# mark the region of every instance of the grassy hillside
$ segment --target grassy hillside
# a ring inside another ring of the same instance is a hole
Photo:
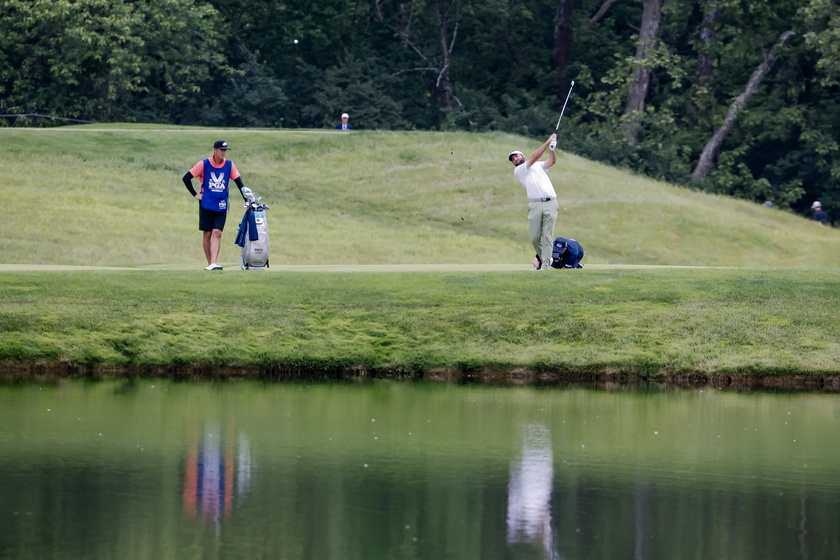
[[[505,157],[513,149],[534,150],[542,139],[498,134],[407,132],[359,132],[259,130],[224,130],[134,125],[89,125],[56,129],[0,129],[5,176],[0,198],[2,209],[0,263],[133,266],[203,264],[195,203],[181,184],[181,176],[198,160],[210,155],[213,140],[224,137],[233,146],[228,156],[238,165],[246,184],[267,199],[274,265],[420,263],[529,265],[533,252],[528,238],[525,195]],[[699,193],[642,178],[562,153],[551,173],[562,204],[556,234],[578,239],[586,250],[588,264],[683,265],[840,268],[840,232],[803,218],[752,203]],[[233,265],[239,256],[233,240],[240,215],[238,202],[229,217],[220,262]]]

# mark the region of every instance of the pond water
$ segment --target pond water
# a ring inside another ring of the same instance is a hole
[[[353,384],[189,383],[140,379],[95,382],[69,381],[52,384],[0,385],[0,558],[171,559],[200,558],[365,559],[665,559],[840,558],[840,396],[820,394],[741,394],[713,389],[595,389],[468,386],[399,382]]]

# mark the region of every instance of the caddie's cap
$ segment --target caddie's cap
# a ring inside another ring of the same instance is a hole
[[[222,140],[216,140],[214,144],[214,149],[220,149],[225,150],[229,149],[228,144],[226,141]]]
[[[341,118],[348,118],[349,120],[349,114],[345,113],[344,112],[341,116]]]
[[[512,152],[511,152],[508,157],[508,161],[512,161],[512,157],[517,154],[522,155],[524,156],[523,152],[517,150]]]
[[[812,205],[811,207],[812,209],[817,208],[821,208],[821,204],[819,201],[815,201]]]

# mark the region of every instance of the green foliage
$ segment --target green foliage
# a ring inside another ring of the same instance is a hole
[[[249,54],[241,65],[216,91],[216,95],[208,98],[209,107],[204,107],[196,114],[194,110],[183,115],[179,120],[186,123],[197,123],[210,126],[268,127],[278,126],[282,122],[285,109],[289,100],[279,81],[268,73],[264,66],[256,62],[255,58]]]
[[[81,2],[42,0],[29,1],[3,0],[5,11],[3,22],[3,67],[0,71],[0,88],[3,98],[0,108],[10,112],[41,113],[103,121],[125,120],[172,120],[186,101],[212,79],[213,73],[224,69],[223,58],[219,53],[220,35],[214,26],[214,10],[190,0],[152,0],[140,4],[121,0],[88,0]]]
[[[594,125],[566,124],[566,131],[572,138],[562,144],[570,150],[581,155],[606,164],[642,173],[653,178],[687,186],[695,184],[691,179],[690,154],[688,147],[680,143],[666,140],[677,135],[677,129],[671,117],[666,111],[656,112],[649,110],[645,120],[644,133],[639,142],[632,144],[628,143],[618,124],[608,121]]]
[[[804,34],[805,42],[820,55],[817,67],[821,72],[820,83],[824,86],[835,86],[840,85],[840,8],[830,0],[811,0],[801,8],[800,14],[808,30]]]
[[[350,59],[322,73],[321,79],[314,83],[311,101],[301,111],[303,118],[315,126],[332,128],[340,122],[340,116],[343,112],[352,111],[352,122],[356,128],[381,129],[405,129],[410,127],[410,122],[403,118],[402,98],[407,98],[405,81],[393,76],[394,69],[385,62],[377,59]],[[310,72],[315,74],[318,70],[310,67]]]
[[[737,154],[728,152],[722,155],[720,165],[712,174],[715,191],[721,194],[732,194],[750,200],[761,198],[770,199],[766,196],[771,184],[765,179],[755,180],[746,164],[736,162]]]

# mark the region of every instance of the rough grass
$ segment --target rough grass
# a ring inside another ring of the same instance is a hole
[[[7,272],[0,275],[0,359],[8,365],[47,363],[79,367],[211,370],[218,367],[237,368],[260,375],[344,374],[425,376],[436,372],[508,377],[512,372],[574,376],[604,374],[658,378],[673,376],[805,376],[815,380],[837,376],[840,360],[840,320],[834,312],[840,300],[836,271],[776,271],[736,269],[602,269],[548,274],[532,272],[288,273],[222,273],[209,282],[207,273],[196,271],[121,271]]]

